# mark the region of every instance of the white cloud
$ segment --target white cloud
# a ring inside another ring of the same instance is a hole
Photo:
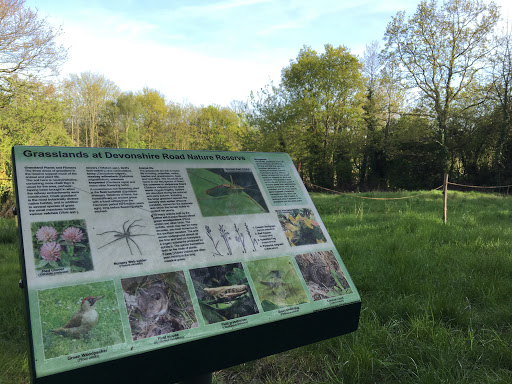
[[[415,12],[418,1],[402,0],[377,1],[373,0],[305,0],[283,1],[257,0],[222,0],[195,6],[172,6],[173,2],[163,2],[157,11],[132,13],[117,11],[107,0],[99,6],[84,4],[82,8],[70,2],[55,7],[55,14],[49,14],[54,25],[62,25],[64,33],[62,40],[65,46],[70,46],[69,60],[62,68],[62,75],[91,71],[99,73],[112,80],[124,91],[137,91],[146,86],[160,90],[167,99],[180,102],[185,99],[194,104],[227,104],[234,99],[247,99],[251,90],[259,90],[271,81],[279,83],[281,69],[289,64],[304,44],[320,49],[324,44],[345,45],[355,54],[362,54],[365,45],[382,38],[386,25],[398,11],[405,10],[409,16]],[[499,0],[503,14],[511,15],[512,3],[508,0]],[[39,8],[44,11],[44,0],[27,0],[33,2],[41,1]],[[110,5],[112,10],[105,9]]]
[[[194,104],[214,104],[228,105],[234,99],[245,100],[249,95],[251,90],[257,90],[269,82],[269,77],[278,81],[281,67],[287,62],[279,63],[279,58],[271,62],[249,60],[231,60],[215,57],[178,47],[166,45],[145,39],[118,39],[117,37],[99,36],[79,27],[67,28],[67,42],[72,43],[69,60],[63,67],[62,74],[77,73],[89,71],[100,73],[114,82],[124,91],[137,91],[145,87],[155,88],[164,94],[168,100],[180,102],[185,99]]]
[[[261,31],[259,34],[263,35],[267,35],[272,34],[278,31],[284,30],[295,29],[300,29],[304,28],[304,26],[303,22],[294,21],[290,21],[290,22],[282,24],[276,25],[271,26]]]
[[[204,13],[220,11],[248,6],[253,5],[264,3],[268,3],[273,0],[229,0],[231,1],[226,1],[210,4],[198,6],[186,6],[181,9],[195,13]]]

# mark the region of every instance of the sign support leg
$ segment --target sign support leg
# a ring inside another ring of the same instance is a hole
[[[205,374],[190,378],[180,382],[180,384],[211,384],[212,382],[212,373],[209,373]]]

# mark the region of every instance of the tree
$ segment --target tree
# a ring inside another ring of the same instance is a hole
[[[431,188],[440,183],[439,173],[443,171],[435,150],[437,145],[433,140],[432,136],[436,133],[431,129],[432,124],[429,118],[424,116],[423,112],[413,110],[412,113],[405,114],[395,122],[390,130],[389,137],[389,141],[386,153],[388,164],[388,169],[387,180],[390,188],[407,189],[416,189]]]
[[[245,150],[275,152],[287,152],[293,154],[296,160],[300,163],[301,159],[298,151],[294,151],[293,144],[299,141],[299,137],[294,137],[293,123],[291,107],[287,102],[284,89],[280,87],[275,86],[271,83],[263,88],[255,94],[252,91],[250,98],[251,108],[248,116],[249,126],[253,128],[248,129],[247,134],[243,139],[243,146]]]
[[[295,61],[291,61],[289,66],[282,70],[281,88],[289,106],[289,115],[299,133],[297,137],[302,143],[304,162],[308,172],[308,177],[311,182],[323,186],[332,187],[335,183],[339,185],[352,183],[351,143],[356,137],[362,114],[363,84],[360,71],[361,65],[358,59],[349,53],[345,47],[336,47],[326,44],[324,53],[319,54],[306,45],[299,53]]]
[[[101,146],[99,138],[98,125],[102,111],[108,102],[116,99],[120,92],[116,84],[102,75],[89,72],[84,72],[79,75],[75,74],[70,74],[68,79],[64,81],[63,86],[65,96],[69,101],[70,111],[72,119],[71,124],[74,130],[74,124],[78,125],[79,130],[81,125],[84,127],[83,136],[80,136],[80,131],[78,131],[78,137],[75,144],[80,145],[81,140],[85,141],[85,146]]]
[[[375,41],[366,47],[362,61],[362,71],[365,79],[366,97],[363,107],[364,115],[363,115],[367,131],[364,149],[362,155],[359,180],[360,187],[378,188],[384,178],[385,160],[383,152],[383,144],[384,138],[382,134],[382,127],[385,120],[383,111],[384,95],[382,91],[380,73],[383,65],[378,42]]]
[[[194,106],[190,104],[180,104],[172,102],[167,105],[167,112],[166,127],[167,139],[165,142],[165,147],[171,149],[186,150],[191,149],[194,139],[190,133],[192,124],[191,121],[196,110]]]
[[[507,25],[504,31],[500,34],[496,35],[496,49],[490,57],[492,81],[493,86],[492,93],[500,111],[499,132],[496,140],[493,161],[493,168],[497,175],[496,183],[501,184],[500,175],[504,167],[504,150],[510,131],[511,126],[512,92],[512,34],[509,26]]]
[[[143,111],[140,98],[132,92],[125,92],[118,96],[115,102],[115,105],[118,111],[119,125],[121,130],[123,130],[122,141],[124,141],[124,145],[119,145],[128,148],[137,148],[141,147],[142,139],[140,130],[141,122],[141,116]]]
[[[240,129],[239,120],[237,114],[230,109],[225,107],[211,105],[207,107],[202,107],[197,110],[191,122],[192,126],[191,132],[193,139],[193,145],[195,149],[236,151],[240,149],[239,137]]]
[[[61,33],[60,29],[54,30],[45,19],[40,19],[37,13],[29,8],[25,7],[24,0],[0,0],[0,73],[3,77],[14,74],[27,75],[45,71],[55,74],[62,63],[66,60],[67,52],[65,48],[56,44],[56,39]]]
[[[24,80],[9,76],[5,81],[4,90],[0,94],[0,202],[4,199],[11,186],[12,171],[11,148],[15,145],[41,145],[45,146],[60,145],[72,145],[72,141],[63,125],[65,110],[54,87],[31,80]]]
[[[496,106],[496,102],[490,98],[470,109],[466,109],[466,105],[474,104],[476,100],[482,100],[482,93],[489,93],[487,83],[482,86],[468,91],[460,101],[454,105],[454,111],[449,130],[453,149],[452,154],[453,162],[449,173],[463,182],[479,185],[496,184],[493,159],[495,144],[499,139],[499,133],[501,126],[500,119],[501,115],[500,108]]]
[[[142,115],[144,131],[144,140],[146,148],[155,148],[156,141],[161,144],[161,140],[155,140],[155,136],[160,134],[163,130],[167,113],[167,108],[164,97],[158,91],[148,88],[144,88],[141,94],[138,95],[138,100],[142,108]]]
[[[499,19],[498,7],[492,2],[487,5],[478,0],[447,0],[439,7],[437,0],[421,1],[414,15],[406,21],[404,12],[399,12],[388,25],[385,35],[386,46],[389,57],[401,65],[410,88],[418,89],[421,94],[431,105],[435,114],[437,123],[437,140],[441,147],[441,159],[444,171],[448,171],[449,165],[448,126],[453,103],[458,99],[463,91],[476,83],[486,55],[490,52],[488,41],[490,35]]]

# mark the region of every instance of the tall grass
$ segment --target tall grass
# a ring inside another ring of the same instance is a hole
[[[14,383],[28,383],[28,365],[27,361],[28,351],[24,316],[25,306],[23,292],[17,284],[21,276],[19,261],[19,249],[16,223],[14,219],[0,219],[0,380],[1,384]]]
[[[356,332],[234,367],[215,373],[214,383],[463,383],[512,383],[512,198],[474,193],[461,193],[450,191],[448,203],[448,224],[442,224],[442,198],[439,192],[428,193],[411,200],[382,201],[362,200],[345,196],[313,194],[313,199],[362,297],[363,306],[359,328]],[[22,314],[24,309],[22,294],[17,285],[19,274],[15,226],[12,220],[0,220],[0,289],[0,333],[0,383],[21,383],[27,378],[26,351]],[[402,194],[365,194],[377,197],[398,197]],[[311,324],[312,329],[323,324]]]
[[[452,192],[449,193],[447,225],[442,224],[442,198],[439,192],[428,193],[414,199],[389,201],[362,200],[345,196],[312,194],[315,204],[362,297],[363,305],[359,329],[354,333],[228,369],[215,374],[216,383],[397,383],[512,383],[512,198],[474,193]],[[398,197],[402,194],[365,194],[378,197]],[[322,327],[320,323],[310,327]]]

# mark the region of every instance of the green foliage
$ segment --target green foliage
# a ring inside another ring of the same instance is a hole
[[[419,90],[436,119],[437,140],[443,149],[441,163],[444,172],[449,169],[450,140],[448,128],[453,106],[461,99],[464,92],[475,86],[479,79],[479,72],[483,66],[479,64],[489,54],[488,41],[499,19],[499,11],[495,3],[485,4],[479,1],[462,0],[445,2],[438,5],[438,1],[420,2],[414,15],[405,20],[405,12],[399,12],[388,25],[385,36],[388,59],[401,65],[408,86]]]
[[[208,150],[228,150],[233,151],[240,150],[239,135],[243,129],[240,127],[238,117],[228,108],[224,108],[211,105],[199,108],[192,123],[194,130],[192,134],[194,141],[192,145],[194,148]]]
[[[346,48],[342,47],[335,48],[327,43],[324,53],[319,53],[306,46],[300,51],[296,59],[283,69],[280,87],[267,87],[257,98],[253,96],[253,114],[252,121],[263,134],[263,144],[274,143],[270,150],[283,150],[289,153],[297,164],[301,164],[308,179],[313,183],[325,186],[332,186],[336,178],[340,179],[347,169],[343,167],[343,156],[353,148],[353,140],[362,120],[362,96],[363,84],[360,71],[361,65],[356,57],[350,54]]]
[[[386,44],[384,55],[375,41],[368,46],[361,60],[342,46],[325,45],[321,53],[305,45],[282,71],[279,85],[269,84],[256,93],[252,93],[248,102],[233,102],[229,108],[217,105],[197,106],[167,101],[158,90],[145,88],[138,92],[121,92],[115,84],[101,75],[88,72],[70,75],[60,86],[58,96],[52,85],[42,84],[31,78],[2,77],[0,95],[0,200],[5,201],[12,190],[12,167],[9,148],[14,144],[100,146],[131,148],[151,148],[286,152],[290,154],[305,181],[319,186],[353,190],[430,188],[438,185],[442,173],[449,170],[450,178],[474,184],[512,184],[512,153],[510,141],[510,65],[507,56],[510,51],[510,30],[495,37],[493,44],[487,44],[499,15],[495,4],[485,4],[472,0],[453,2],[420,2],[415,14],[407,19],[402,11],[389,23],[385,36]],[[50,53],[61,59],[63,50],[50,41]],[[493,68],[488,78],[482,77],[484,64]],[[28,16],[37,18],[37,14],[28,12]]]
[[[1,277],[0,282],[0,324],[0,383],[13,384],[28,383],[28,343],[24,317],[25,311],[25,304],[23,292],[17,285],[21,275],[19,257],[18,231],[15,219],[6,219],[0,218],[0,273]]]
[[[388,134],[387,161],[388,170],[387,175],[389,186],[394,189],[427,189],[436,187],[442,183],[442,177],[443,172],[442,163],[442,149],[440,145],[433,140],[433,133],[432,128],[427,119],[421,117],[411,116],[407,116],[402,118],[390,127]]]
[[[4,199],[6,194],[12,191],[12,171],[11,148],[15,145],[74,145],[63,126],[64,110],[53,87],[44,85],[32,79],[22,80],[15,77],[5,77],[0,80],[2,84],[0,91],[0,200]]]
[[[141,132],[140,116],[143,114],[143,108],[141,102],[141,98],[131,92],[121,93],[114,102],[115,112],[117,112],[116,119],[117,120],[113,125],[113,127],[116,132],[116,147],[127,148],[141,148],[143,143]]]
[[[142,108],[142,113],[141,117],[143,122],[142,128],[144,133],[143,139],[146,148],[154,148],[160,141],[160,134],[162,133],[167,113],[167,109],[164,98],[158,91],[146,88],[144,88],[141,94],[138,95],[139,102]]]
[[[352,293],[352,289],[344,287],[337,273],[332,269],[330,269],[330,273],[337,285],[333,287],[333,292],[329,292],[328,295],[331,296],[337,296]]]
[[[62,87],[65,93],[64,96],[68,110],[71,135],[77,146],[103,146],[100,134],[101,118],[106,116],[105,109],[119,95],[120,91],[116,84],[102,75],[90,72],[84,72],[80,74],[70,74],[68,78],[63,82]]]
[[[242,269],[234,267],[231,271],[228,271],[225,275],[226,280],[232,285],[246,284],[247,283],[247,279],[245,273]]]

